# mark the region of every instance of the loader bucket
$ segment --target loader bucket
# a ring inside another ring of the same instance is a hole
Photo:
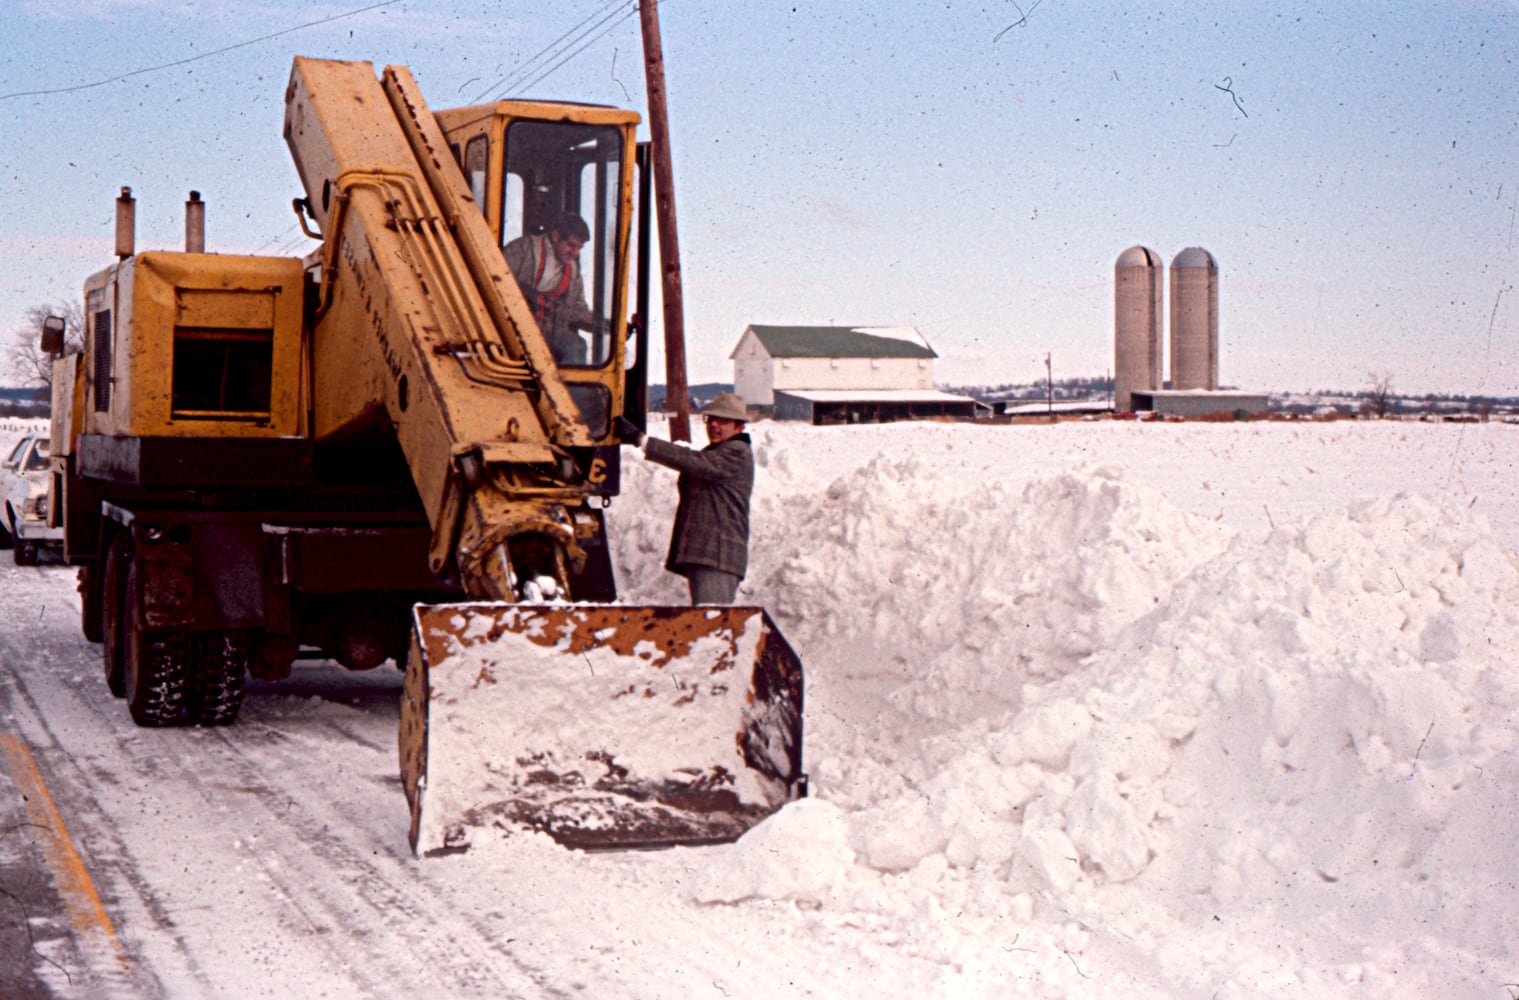
[[[419,856],[466,848],[472,828],[507,824],[545,832],[564,846],[587,849],[624,849],[730,841],[806,790],[801,767],[802,670],[799,661],[764,609],[752,607],[676,607],[463,603],[414,607],[413,646],[406,673],[400,729],[401,771],[411,813],[410,843]]]

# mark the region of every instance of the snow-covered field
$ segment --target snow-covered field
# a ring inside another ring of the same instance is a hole
[[[241,782],[287,766],[309,782],[327,777],[332,810],[281,790],[278,819],[324,831],[329,870],[256,860],[280,824],[199,813],[171,775],[152,784],[165,816],[198,830],[196,848],[261,873],[205,902],[191,883],[206,873],[165,848],[126,847],[151,885],[120,895],[122,938],[169,995],[399,994],[429,984],[445,993],[661,997],[1516,997],[1519,988],[1519,426],[1390,423],[1096,423],[1037,426],[900,425],[816,428],[761,422],[752,427],[759,467],[751,570],[740,599],[768,606],[807,666],[807,749],[813,797],[790,805],[733,846],[633,854],[577,855],[535,835],[479,836],[468,854],[417,861],[405,852],[405,806],[383,776],[395,753],[378,735],[394,716],[304,688],[258,690],[231,731],[116,735],[111,748],[167,739],[188,750],[225,740],[257,761]],[[675,497],[673,475],[627,455],[623,496],[608,513],[624,601],[679,604],[684,585],[660,569]],[[390,895],[428,894],[394,921],[358,921],[381,973],[322,959],[354,949],[319,919],[322,881],[380,880]],[[258,894],[271,883],[329,936],[291,925],[285,951],[209,947],[213,932],[254,941],[280,909]],[[87,649],[77,642],[79,703],[116,713]],[[73,600],[69,574],[47,567],[24,578],[57,601]],[[27,589],[27,615],[8,607],[6,648],[23,648],[36,590]],[[124,841],[148,821],[103,802],[116,791],[96,791]],[[416,951],[416,965],[458,963],[437,980],[405,960]],[[66,718],[49,720],[50,733],[90,728]],[[433,939],[402,926],[432,920]],[[377,745],[345,746],[343,731]]]

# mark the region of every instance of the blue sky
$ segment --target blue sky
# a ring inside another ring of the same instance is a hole
[[[1396,391],[1519,394],[1519,88],[1519,2],[1144,5],[1046,0],[888,3],[665,0],[659,10],[667,68],[691,381],[731,380],[729,353],[747,323],[915,325],[939,353],[938,380],[954,384],[1041,380],[1048,351],[1056,375],[1100,375],[1112,369],[1113,262],[1127,246],[1147,245],[1168,262],[1186,246],[1206,247],[1220,264],[1221,381],[1253,389],[1362,388],[1371,373],[1391,375]],[[279,132],[291,57],[297,54],[409,65],[435,108],[471,103],[485,95],[564,98],[646,109],[637,18],[630,4],[577,0],[546,4],[428,0],[363,1],[9,0],[0,70],[0,332],[17,327],[27,306],[77,297],[84,277],[110,261],[113,197],[124,184],[138,197],[138,248],[181,246],[185,193],[195,188],[208,203],[208,249],[221,252],[306,253],[289,201],[302,193]],[[565,32],[609,14],[605,32],[583,48],[554,44]]]

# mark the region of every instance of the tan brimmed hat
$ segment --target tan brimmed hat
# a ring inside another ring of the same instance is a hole
[[[749,419],[746,405],[743,399],[734,393],[726,392],[721,392],[700,412],[703,417],[716,417],[746,423]]]

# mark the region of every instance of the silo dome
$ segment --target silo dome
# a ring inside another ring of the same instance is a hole
[[[1198,267],[1216,270],[1216,262],[1208,251],[1199,247],[1188,247],[1179,252],[1175,257],[1172,264],[1173,268],[1193,268]]]
[[[1171,388],[1177,390],[1198,389],[1214,391],[1218,388],[1218,274],[1216,262],[1210,252],[1198,247],[1187,247],[1174,257],[1171,267]]]
[[[1156,252],[1142,246],[1134,246],[1121,253],[1115,264],[1115,366],[1114,405],[1118,412],[1132,411],[1132,391],[1152,391],[1161,388],[1162,357],[1163,262]]]

